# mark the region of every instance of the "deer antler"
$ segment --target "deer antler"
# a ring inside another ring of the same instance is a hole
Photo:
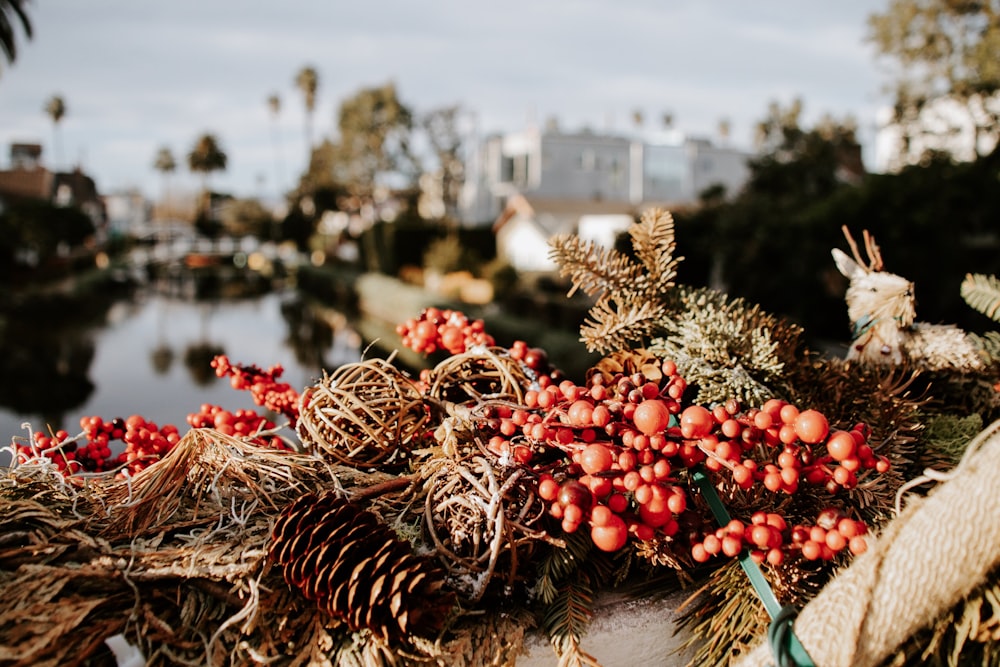
[[[875,242],[873,237],[867,230],[863,230],[863,236],[868,257],[869,258],[867,263],[862,259],[857,245],[849,231],[847,225],[843,225],[842,230],[851,249],[853,257],[859,265],[866,266],[868,271],[882,271],[884,266],[879,246]]]

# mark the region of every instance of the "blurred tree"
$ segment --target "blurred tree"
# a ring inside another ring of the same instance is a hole
[[[856,139],[853,119],[838,122],[827,116],[810,130],[801,125],[802,103],[796,100],[786,107],[771,103],[766,117],[758,125],[757,142],[761,154],[750,162],[750,177],[742,190],[730,202],[722,202],[717,191],[704,191],[702,208],[695,214],[680,217],[698,238],[685,241],[680,249],[686,258],[696,258],[704,279],[736,296],[745,298],[772,312],[785,314],[818,335],[827,332],[841,333],[843,316],[842,295],[824,291],[831,271],[830,248],[842,245],[841,221],[833,223],[815,212],[837,193],[861,183],[864,177],[860,147]]]
[[[29,0],[0,0],[0,49],[3,53],[8,63],[12,63],[16,60],[17,50],[15,24],[20,23],[22,30],[27,38],[31,39],[33,34],[31,22],[24,9]]]
[[[34,256],[35,263],[41,265],[57,255],[60,245],[72,247],[80,245],[96,232],[92,219],[75,207],[56,206],[48,202],[33,200],[23,200],[10,203],[0,215],[0,259],[8,268],[13,265],[18,254],[27,251]]]
[[[920,120],[923,111],[936,101],[950,99],[964,109],[976,135],[975,150],[979,154],[997,144],[1000,115],[1000,0],[892,0],[885,12],[869,16],[869,39],[882,57],[894,62],[894,121],[902,131],[905,153],[914,138],[922,133]]]
[[[158,149],[155,157],[153,166],[156,171],[160,172],[162,180],[162,189],[161,196],[162,204],[168,211],[170,207],[169,179],[171,174],[175,172],[177,167],[176,161],[169,147],[164,146]]]
[[[210,193],[208,185],[208,178],[213,171],[224,171],[227,166],[227,156],[220,147],[216,138],[213,134],[207,133],[200,136],[197,140],[194,147],[187,157],[189,169],[194,173],[200,174],[202,179],[202,199],[199,209],[200,215],[208,212]]]
[[[295,86],[302,91],[306,113],[305,118],[305,133],[307,156],[311,154],[313,146],[312,133],[312,121],[316,103],[316,94],[318,87],[318,76],[316,70],[310,66],[306,66],[301,69],[296,76],[295,81]]]
[[[271,139],[274,152],[275,168],[275,188],[279,194],[284,188],[284,180],[278,131],[278,120],[281,108],[281,102],[280,97],[276,94],[271,94],[267,99],[267,103],[271,117]]]
[[[326,210],[350,210],[351,204],[346,189],[335,180],[334,175],[335,156],[337,148],[329,139],[325,139],[311,151],[309,168],[302,174],[296,187],[289,195],[290,206],[289,213],[279,226],[281,240],[292,240],[303,252],[309,248],[309,240],[315,232],[318,221]]]
[[[57,166],[62,163],[62,158],[61,143],[59,133],[59,126],[67,111],[66,106],[62,97],[58,95],[53,95],[46,103],[44,107],[45,113],[49,116],[53,123],[54,151]]]
[[[767,116],[757,124],[755,142],[759,155],[750,162],[751,176],[745,187],[745,194],[750,197],[763,195],[796,203],[803,198],[813,198],[827,195],[845,182],[857,182],[864,172],[860,146],[856,137],[856,122],[850,117],[840,121],[824,115],[813,129],[806,129],[801,126],[802,102],[797,98],[785,109],[775,102],[770,103]]]
[[[425,131],[436,162],[436,175],[440,188],[440,194],[444,209],[444,220],[450,224],[458,224],[458,202],[464,182],[463,138],[460,124],[462,112],[460,106],[451,106],[429,112],[422,120],[422,126]]]
[[[355,208],[359,211],[372,211],[375,204],[378,188],[414,187],[420,168],[409,146],[414,124],[412,111],[398,98],[394,83],[389,83],[383,86],[363,89],[342,103],[339,111],[338,124],[340,143],[335,145],[333,171],[334,180],[344,186],[355,200]]]
[[[227,207],[221,222],[229,233],[238,236],[254,236],[258,238],[269,238],[271,233],[271,227],[274,221],[273,215],[256,199],[236,199]]]

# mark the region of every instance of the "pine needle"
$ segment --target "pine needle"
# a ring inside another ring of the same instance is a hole
[[[665,309],[661,304],[651,301],[646,301],[639,303],[630,303],[616,310],[611,302],[600,301],[589,311],[589,317],[580,328],[581,340],[590,352],[598,352],[603,354],[627,348],[630,343],[636,342],[652,335],[665,315]]]
[[[676,247],[672,214],[662,209],[650,209],[643,214],[639,223],[631,227],[629,231],[632,238],[632,244],[637,257],[647,271],[652,293],[662,293],[674,285],[677,264],[684,258],[673,256]]]
[[[570,278],[574,285],[567,296],[571,296],[578,289],[590,296],[601,296],[607,294],[627,293],[632,290],[642,277],[642,269],[629,258],[613,248],[606,248],[593,242],[584,241],[575,235],[559,234],[550,239],[550,255],[559,266],[561,276]]]

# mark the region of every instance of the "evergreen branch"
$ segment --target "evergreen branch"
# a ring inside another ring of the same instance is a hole
[[[543,621],[543,628],[549,636],[550,642],[559,656],[559,664],[574,667],[590,666],[599,667],[598,661],[580,648],[580,641],[586,632],[594,613],[593,605],[594,599],[592,587],[587,577],[576,577],[568,581],[559,589],[558,594],[546,611]]]
[[[550,238],[550,256],[559,266],[560,276],[569,277],[573,284],[570,296],[577,288],[591,296],[599,296],[607,294],[624,294],[633,291],[642,278],[642,268],[634,263],[629,257],[612,248],[605,248],[596,243],[583,241],[574,235],[560,234]]]
[[[639,222],[630,227],[629,231],[636,256],[648,272],[649,285],[654,295],[660,293],[673,286],[677,265],[682,258],[675,258],[674,254],[676,247],[673,218],[669,212],[663,209],[650,209],[643,213]]]
[[[960,287],[960,294],[969,306],[995,321],[1000,321],[1000,281],[997,277],[980,274],[967,274]]]
[[[589,312],[589,317],[580,328],[581,340],[590,352],[596,351],[603,354],[627,348],[630,343],[651,336],[657,329],[665,314],[665,307],[658,302],[647,300],[616,308],[614,304],[607,300],[601,300],[593,306]]]
[[[587,562],[593,544],[589,537],[582,532],[565,535],[565,547],[552,547],[539,565],[539,574],[536,584],[539,597],[543,603],[547,605],[552,603],[558,593],[558,588],[562,581],[575,575],[583,564]]]
[[[1000,332],[994,331],[989,331],[980,336],[970,332],[968,335],[975,343],[987,356],[991,363],[1000,362]]]

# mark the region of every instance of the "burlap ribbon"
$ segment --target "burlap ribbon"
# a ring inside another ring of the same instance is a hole
[[[1000,420],[982,432],[969,445],[961,463],[924,498],[911,499],[895,519],[891,520],[865,553],[842,571],[800,612],[793,630],[818,667],[861,667],[880,664],[909,637],[932,622],[984,582],[989,572],[1000,563]],[[737,667],[757,667],[775,663],[770,647],[765,641],[737,662]]]

